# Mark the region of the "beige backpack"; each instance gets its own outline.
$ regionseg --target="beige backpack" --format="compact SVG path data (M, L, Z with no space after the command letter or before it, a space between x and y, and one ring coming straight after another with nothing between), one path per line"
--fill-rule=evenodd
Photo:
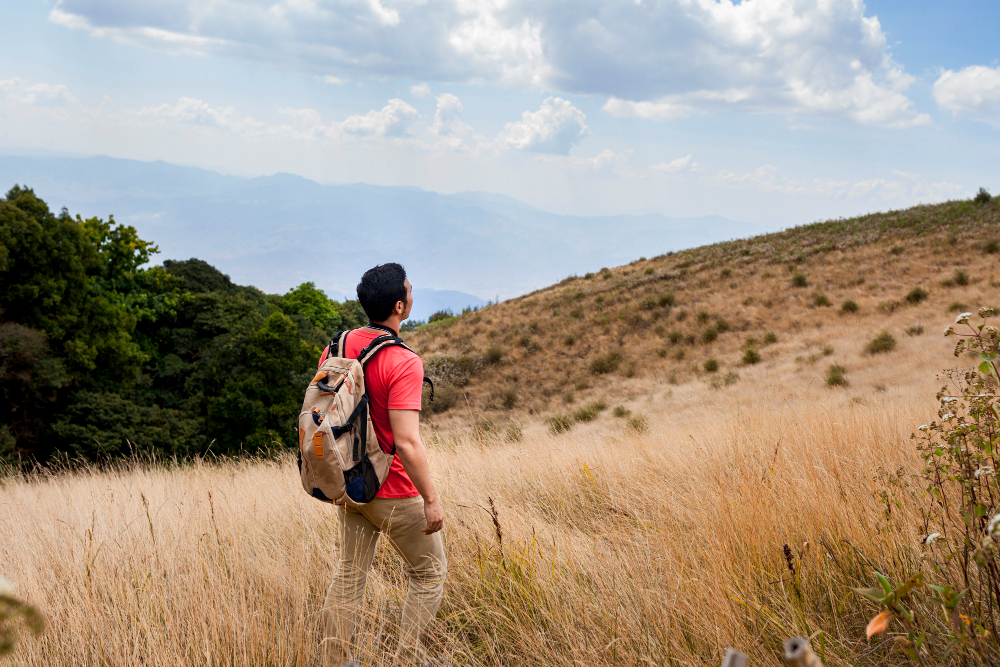
M357 359L344 358L347 332L340 332L331 340L328 356L308 386L298 421L299 455L299 470L304 490L315 498L327 502L365 504L372 500L387 477L396 448L386 452L378 441L370 418L369 401L365 387L364 368L381 350L392 346L407 347L395 334L379 336L360 352Z

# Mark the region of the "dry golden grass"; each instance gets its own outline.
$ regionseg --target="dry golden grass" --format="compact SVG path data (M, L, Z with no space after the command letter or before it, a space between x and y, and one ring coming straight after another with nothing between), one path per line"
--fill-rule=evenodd
M723 374L740 366L745 340L753 336L765 361L784 355L805 340L817 340L849 324L870 337L882 330L886 313L892 311L892 332L899 340L908 326L921 325L936 335L949 320L948 310L953 304L986 305L975 300L984 296L1000 307L1000 256L985 251L988 241L1000 238L1000 198L987 205L953 202L795 228L783 232L655 257L575 279L453 319L420 328L407 339L424 358L433 380L457 397L454 407L434 417L444 425L468 420L461 407L502 419L505 412L504 393L519 386L514 413L549 414L591 401L608 379L631 386L633 379L682 385L701 379L704 360L717 358ZM604 375L595 374L590 366L596 357L613 350L623 356L617 368ZM447 356L474 372L443 372L435 360ZM904 297L916 286L928 291L928 300L914 307ZM702 338L721 316L729 327L711 342ZM483 353L492 347L505 355L500 364L484 364ZM841 304L850 298L860 306L856 315L840 315ZM945 285L959 269L969 277L968 285ZM766 333L774 332L782 346L762 347ZM806 287L792 285L796 273L806 277ZM660 305L660 296L673 294L673 306ZM830 306L815 305L818 294L828 299ZM683 335L682 341L671 342L672 331Z
M787 635L816 633L829 665L848 665L869 646L860 639L871 609L846 588L870 583L872 561L893 577L905 576L921 559L913 499L907 495L887 519L873 483L877 468L893 470L918 464L907 435L936 411L934 371L951 364L947 342L935 335L903 338L897 351L872 360L860 355L860 344L846 326L838 337L823 333L848 369L849 389L827 389L819 366L790 360L798 348L809 349L808 338L793 344L775 360L742 370L739 383L715 390L703 381L677 388L649 383L628 405L648 416L650 431L638 436L608 413L561 436L551 436L540 422L526 422L521 443L430 431L432 463L447 510L445 538L451 569L444 605L428 639L434 652L458 665L545 665L718 664L729 644L750 653L754 664L777 664L779 644ZM313 665L320 605L336 557L334 512L301 492L292 460L125 467L0 481L0 565L26 598L48 614L49 627L41 638L25 637L14 655L15 663L37 665ZM394 557L383 543L371 582L359 644L366 665L384 664L405 588ZM798 575L792 578L781 550L788 543ZM489 509L493 499L502 542Z

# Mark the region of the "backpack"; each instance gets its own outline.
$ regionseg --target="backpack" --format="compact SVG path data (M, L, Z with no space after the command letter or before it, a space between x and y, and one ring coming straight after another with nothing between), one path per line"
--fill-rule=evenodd
M365 387L364 368L383 349L394 346L409 348L395 334L381 335L373 340L353 359L345 357L347 332L339 332L330 342L328 357L323 362L307 388L298 421L299 457L299 471L304 490L317 499L327 502L366 504L374 498L387 477L396 448L386 452L377 440L369 412L369 400ZM434 387L431 383L431 401Z

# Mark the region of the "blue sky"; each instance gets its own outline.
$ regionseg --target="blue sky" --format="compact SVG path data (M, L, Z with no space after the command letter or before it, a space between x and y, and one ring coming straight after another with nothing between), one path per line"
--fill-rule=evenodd
M419 187L442 192L475 190L504 193L547 210L575 214L647 213L683 216L716 214L750 222L790 224L972 195L982 185L1000 193L1000 20L991 1L751 0L739 3L704 0L355 0L24 0L0 5L0 152L50 151L166 161L244 175L292 172L323 182L362 182Z

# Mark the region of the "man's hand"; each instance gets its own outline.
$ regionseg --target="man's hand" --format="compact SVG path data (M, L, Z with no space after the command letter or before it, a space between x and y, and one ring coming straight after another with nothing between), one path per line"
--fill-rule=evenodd
M426 524L423 530L424 534L430 535L441 530L443 526L443 509L439 501L435 501L431 502L425 501L424 508Z

